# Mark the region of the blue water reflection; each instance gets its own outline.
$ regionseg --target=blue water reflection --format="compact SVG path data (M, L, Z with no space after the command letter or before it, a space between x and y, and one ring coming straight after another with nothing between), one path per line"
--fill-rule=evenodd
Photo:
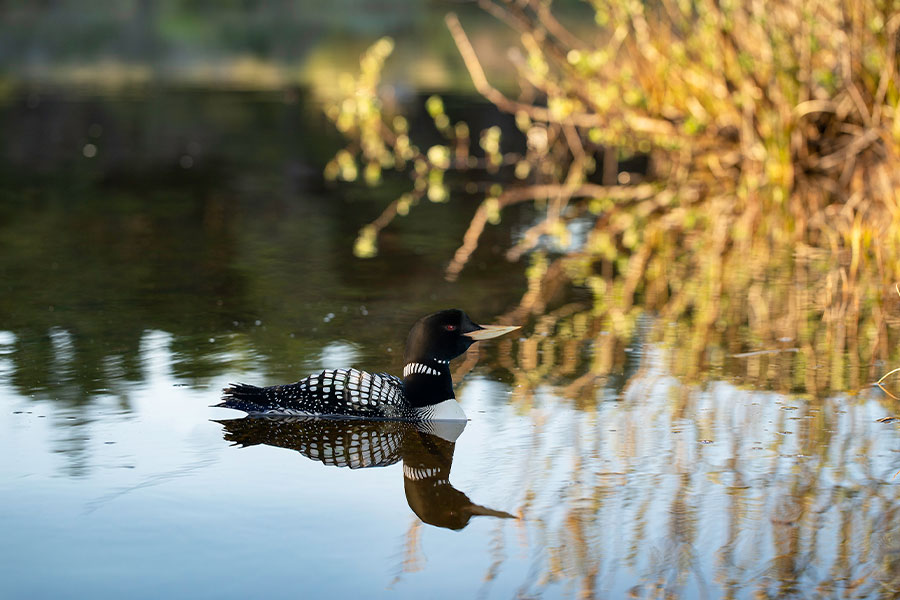
M252 371L213 378L205 386L184 386L175 372L170 336L149 331L141 342L145 381L127 387L128 410L114 394L99 397L78 417L51 402L21 396L5 382L0 387L0 434L5 459L0 466L0 523L7 542L0 551L0 570L11 596L108 595L124 588L135 598L185 594L222 597L357 594L397 597L441 590L441 595L570 597L581 594L650 597L664 591L684 597L837 594L852 589L854 597L880 597L898 581L900 487L893 478L900 464L900 436L895 425L875 422L884 410L867 396L835 396L814 411L795 398L740 389L723 382L699 390L682 384L661 369L661 350L651 347L620 397L580 411L550 388L542 388L528 408L516 403L514 389L485 377L478 368L465 378L458 397L472 420L452 448L451 489L464 491L471 504L511 513L517 518L473 518L461 532L433 520L409 485L410 465L402 459L381 468L336 468L302 456L286 440L314 433L322 439L346 434L338 424L314 431L293 423L284 437L257 421L255 434L240 430L229 411L208 407L226 380Z
M488 230L457 283L445 282L442 274L479 199L461 196L449 204L421 204L414 219L399 219L385 232L377 259L362 262L351 254L355 235L408 184L330 189L315 176L334 149L318 110L293 97L181 92L119 101L40 95L9 99L0 116L22 128L4 141L0 183L0 529L0 596L13 598L306 597L812 597L895 598L900 588L900 435L883 392L866 387L855 393L790 394L794 364L782 353L738 353L713 363L703 385L672 374L680 368L678 342L652 343L642 316L636 337L621 349L605 330L579 345L577 316L566 322L566 307L530 318L521 332L454 362L457 396L471 421L456 440L430 441L432 453L399 451L381 467L354 469L329 466L264 426L252 439L237 431L234 412L210 407L228 382L285 383L324 368L352 366L397 374L402 371L402 341L418 316L454 305L487 322L513 308L526 291L525 265L506 263L502 253L531 222L527 212L507 214ZM802 353L807 378L829 364L852 363L858 380L870 360L830 346L824 354ZM81 153L83 132L101 123L105 140L89 164ZM184 130L206 140L188 170L181 163ZM293 423L288 439L308 437L316 429ZM741 370L785 374L785 378L741 377ZM19 153L18 138L33 142Z

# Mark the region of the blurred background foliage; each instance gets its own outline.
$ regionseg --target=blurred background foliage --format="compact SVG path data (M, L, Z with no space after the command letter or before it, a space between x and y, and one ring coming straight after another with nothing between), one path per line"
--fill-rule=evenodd
M375 38L387 34L406 42L399 50L386 79L404 95L423 87L444 90L458 88L467 81L464 69L452 60L455 51L441 20L448 5L430 2L343 0L325 3L310 0L94 0L88 3L72 0L16 0L0 4L0 74L7 84L27 82L81 85L111 89L159 84L262 90L278 90L290 85L312 85L316 93L333 93L339 73L353 70L360 54ZM485 41L498 32L490 30L490 19L474 6L458 5L481 26L477 28Z

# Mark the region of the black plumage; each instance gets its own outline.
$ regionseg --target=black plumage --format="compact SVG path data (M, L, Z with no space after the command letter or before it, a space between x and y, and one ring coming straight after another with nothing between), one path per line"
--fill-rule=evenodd
M384 373L373 374L351 368L325 370L292 384L262 387L239 383L230 385L223 390L222 402L216 406L236 409L255 415L325 416L358 419L381 419L414 421L429 420L465 420L465 415L456 403L449 365L451 360L465 352L475 341L493 338L518 328L514 326L477 325L460 309L448 309L419 319L409 333L405 350L403 379Z

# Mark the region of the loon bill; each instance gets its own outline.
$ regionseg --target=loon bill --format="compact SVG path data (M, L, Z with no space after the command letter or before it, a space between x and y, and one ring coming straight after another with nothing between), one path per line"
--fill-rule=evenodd
M418 319L410 331L405 348L403 378L383 373L370 373L352 368L324 370L292 384L267 387L260 387L239 383L230 385L223 390L223 401L215 406L240 410L252 415L316 416L361 419L380 419L414 421L443 421L465 420L466 416L455 398L449 365L451 360L463 354L474 342L498 337L520 328L516 326L475 324L462 310L448 309Z
M464 528L474 516L487 516L501 518L517 518L512 514L476 504L463 492L453 487L449 480L456 441L466 426L466 421L441 422L356 421L302 417L271 416L258 418L247 417L215 421L224 427L224 438L235 446L246 447L262 444L296 451L308 458L330 466L354 469L385 467L402 461L404 489L408 505L421 521L430 525L457 530Z

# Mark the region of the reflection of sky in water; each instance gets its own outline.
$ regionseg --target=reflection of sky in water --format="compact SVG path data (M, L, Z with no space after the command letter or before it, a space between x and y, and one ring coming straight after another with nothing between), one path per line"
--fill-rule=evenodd
M316 367L322 369L333 369L342 368L359 365L359 352L357 347L350 343L345 341L335 341L328 344L323 347L318 361ZM299 375L298 379L302 377L306 375Z
M222 439L222 427L209 419L236 417L235 413L209 407L227 380L252 377L253 369L214 378L202 386L186 388L173 374L172 336L158 331L145 333L140 347L144 382L126 386L131 410L124 410L113 396L101 397L80 413L20 396L0 379L0 526L6 537L0 551L0 573L11 596L95 595L127 587L135 598L176 595L257 596L380 596L445 595L507 597L515 593L568 598L585 589L620 598L636 585L639 598L660 587L686 597L721 597L732 587L738 597L751 597L757 589L840 590L850 579L865 577L859 595L877 596L879 580L896 579L898 482L891 477L900 467L900 437L895 426L875 422L884 410L865 395L831 397L817 411L788 396L743 390L725 382L690 390L662 371L658 351L651 350L619 399L602 401L594 410L577 411L548 388L540 390L534 408L510 406L507 386L470 374L458 394L472 421L457 443L450 481L477 503L525 516L517 521L477 517L460 533L420 524L406 504L401 465L356 471L325 467L294 452L269 446L231 447ZM336 341L322 350L321 367L355 361L355 347ZM15 340L2 333L0 352ZM0 358L0 373L7 374L7 360Z
M11 332L0 330L0 377L6 377L12 372L13 368L12 362L8 358L14 351L13 343L14 344L16 340L15 335Z

